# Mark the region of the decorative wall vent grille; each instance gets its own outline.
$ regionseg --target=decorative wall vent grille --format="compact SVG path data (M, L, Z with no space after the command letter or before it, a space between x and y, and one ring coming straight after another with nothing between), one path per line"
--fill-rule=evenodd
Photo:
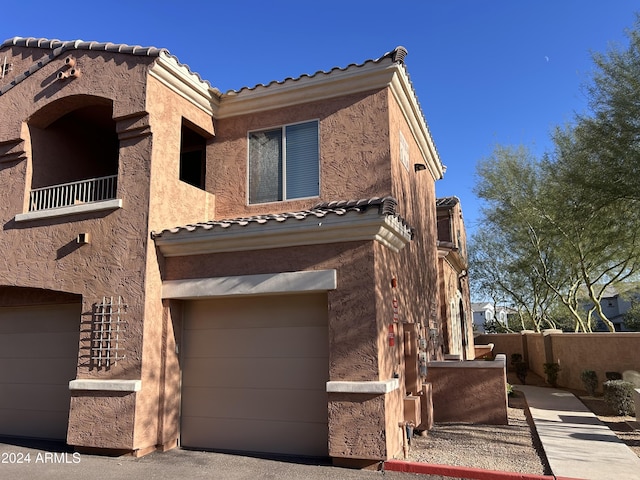
M94 309L91 351L91 361L98 367L106 368L116 364L116 362L125 358L125 350L122 346L126 323L125 319L127 307L123 302L120 296L103 297L102 302L95 305Z

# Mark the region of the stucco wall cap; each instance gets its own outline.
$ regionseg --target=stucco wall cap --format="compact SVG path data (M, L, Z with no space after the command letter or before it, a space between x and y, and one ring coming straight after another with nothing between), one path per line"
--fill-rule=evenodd
M111 379L107 380L95 379L76 379L69 382L69 390L76 390L99 391L113 391L136 392L141 390L141 380L133 380Z
M354 393L377 394L384 394L389 393L399 388L399 378L393 378L388 380L376 381L329 381L326 385L326 391L329 393Z

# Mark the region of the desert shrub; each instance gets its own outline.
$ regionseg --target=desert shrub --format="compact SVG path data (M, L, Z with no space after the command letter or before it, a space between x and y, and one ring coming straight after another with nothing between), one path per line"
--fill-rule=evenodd
M622 380L622 375L620 372L608 371L609 372L605 372L605 376L607 380L607 381L616 380Z
M610 380L603 383L604 391L604 401L619 415L634 415L633 384L622 380Z
M594 396L598 385L598 380L596 372L592 370L584 370L581 374L581 379L585 388L585 389L590 396Z
M554 387L558 386L557 385L558 372L560 371L560 365L557 363L544 363L543 368L544 368L544 372L547 378L547 383Z
M526 384L526 378L528 371L528 367L526 362L517 362L515 365L516 375L518 379L523 383L521 384Z
M513 396L514 394L513 386L511 384L507 383L506 386L506 392L508 396Z

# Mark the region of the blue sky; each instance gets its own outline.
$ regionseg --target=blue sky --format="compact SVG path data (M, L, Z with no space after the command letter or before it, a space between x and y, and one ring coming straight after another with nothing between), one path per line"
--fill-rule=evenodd
M587 109L583 87L592 69L591 52L604 52L610 44L626 45L625 29L632 28L636 12L640 12L640 0L393 0L311 0L182 1L120 1L88 3L24 0L3 4L0 41L16 36L91 40L164 47L222 91L268 82L377 58L401 44L408 49L407 67L441 158L447 169L444 179L436 184L437 196L457 195L461 200L468 230L473 231L478 227L478 202L473 194L476 161L488 156L496 144L524 144L541 153L550 147L549 135L554 126L571 121L575 113Z

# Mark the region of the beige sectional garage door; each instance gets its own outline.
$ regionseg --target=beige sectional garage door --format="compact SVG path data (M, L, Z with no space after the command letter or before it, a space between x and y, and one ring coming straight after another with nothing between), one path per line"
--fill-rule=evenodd
M328 454L327 400L328 360L327 294L230 298L189 302L186 309L182 347L182 397L181 446L216 450L245 451L284 454L324 456Z
M0 307L0 435L54 439L66 439L70 401L69 381L75 378L78 351L81 305L49 305L34 307Z

